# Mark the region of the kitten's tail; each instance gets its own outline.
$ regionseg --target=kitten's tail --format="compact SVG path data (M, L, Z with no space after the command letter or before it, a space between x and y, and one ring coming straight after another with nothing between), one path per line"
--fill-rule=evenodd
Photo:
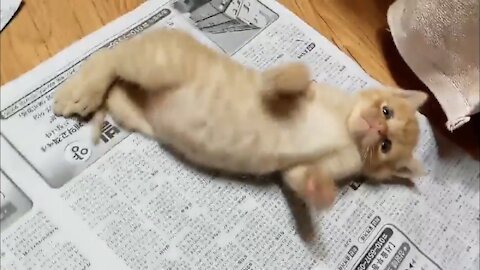
M267 85L263 92L264 98L270 99L282 96L293 97L300 96L306 93L312 80L309 68L304 63L290 63L271 68L265 71L263 74Z

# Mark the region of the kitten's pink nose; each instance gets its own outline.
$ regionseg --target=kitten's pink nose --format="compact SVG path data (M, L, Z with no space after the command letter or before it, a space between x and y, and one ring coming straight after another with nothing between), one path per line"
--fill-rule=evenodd
M379 135L384 136L386 135L386 125L380 122L376 122L373 127L375 129L376 129Z
M387 128L385 124L379 121L377 121L373 120L368 123L370 127L370 129L372 129L377 132L380 136L385 136L387 131Z

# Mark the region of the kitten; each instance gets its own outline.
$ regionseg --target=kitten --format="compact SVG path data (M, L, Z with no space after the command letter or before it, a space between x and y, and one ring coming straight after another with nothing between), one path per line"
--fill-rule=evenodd
M382 182L390 180L395 177L410 179L424 175L422 164L413 156L413 152L418 142L419 136L419 125L415 114L418 108L425 103L427 96L424 92L393 89L369 89L360 91L349 97L336 96L325 91L326 87L318 86L318 99L329 100L322 105L343 108L343 117L351 139L351 144L326 155L314 162L292 168L284 172L284 177L289 184L295 191L319 205L331 205L335 198L335 188L334 181L357 175L367 176L371 180Z
M124 128L142 133L172 147L191 161L205 167L236 173L263 174L284 170L284 181L304 199L317 205L329 205L333 201L335 189L333 180L360 173L382 180L393 176L414 177L421 169L412 155L419 134L415 111L426 99L426 94L416 91L390 90L369 90L353 95L329 86L311 83L309 70L305 65L297 63L286 64L260 72L240 64L225 55L208 48L186 33L179 30L159 29L123 42L112 49L104 49L92 55L82 66L80 70L55 93L54 114L68 116L74 114L85 116L94 113L94 121L100 126L107 111Z

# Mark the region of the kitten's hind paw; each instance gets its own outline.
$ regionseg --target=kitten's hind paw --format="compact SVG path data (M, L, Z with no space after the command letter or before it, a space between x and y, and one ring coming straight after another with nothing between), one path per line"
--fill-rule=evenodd
M306 202L318 209L323 209L328 208L334 204L337 192L336 186L333 180L327 176L323 174L317 172L313 172L308 174L306 181L305 189L304 193Z

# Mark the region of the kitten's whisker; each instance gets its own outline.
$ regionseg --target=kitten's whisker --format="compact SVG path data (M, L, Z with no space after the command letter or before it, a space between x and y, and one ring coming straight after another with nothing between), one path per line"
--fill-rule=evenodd
M366 164L369 165L370 165L372 154L373 156L373 148L369 146L367 149L366 154L367 152L366 159Z
M365 148L362 152L362 160L365 161L366 161L368 156L369 150L370 147Z

